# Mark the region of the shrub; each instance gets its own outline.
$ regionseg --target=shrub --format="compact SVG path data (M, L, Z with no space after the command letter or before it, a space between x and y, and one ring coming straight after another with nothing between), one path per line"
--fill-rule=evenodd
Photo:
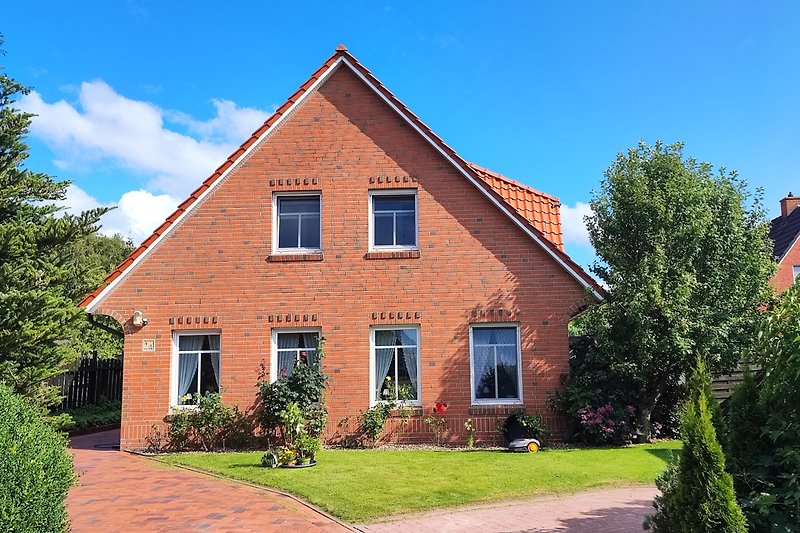
M670 521L671 530L677 533L744 533L746 529L745 518L736 500L731 476L725 471L725 460L712 423L712 411L704 382L708 378L706 368L702 360L698 358L695 374L690 381L692 386L691 399L684 405L681 420L682 447L673 494L665 493L663 503L667 510L665 515Z
M280 413L285 439L285 444L277 455L277 463L284 465L289 465L301 463L315 459L315 455L321 446L321 439L310 435L307 429L308 425L297 403L291 402L284 411ZM269 466L265 461L266 455L262 460L262 464Z
M360 417L360 430L365 437L371 442L373 446L376 445L385 427L385 422L391 413L393 406L391 403L379 403L374 406L366 410Z
M753 488L748 474L754 467L765 444L762 437L762 429L766 424L765 416L758 402L758 390L755 380L750 371L745 371L743 380L734 391L730 398L728 405L728 444L726 448L726 465L734 480L734 484L737 494L743 495Z
M197 409L175 409L167 420L168 427L167 436L170 448L177 451L189 448L201 448L206 451L215 451L221 446L223 450L229 447L240 447L246 445L252 436L251 426L244 415L237 406L227 406L222 404L220 395L216 393L201 396L198 400Z
M800 522L800 411L800 347L800 286L795 285L783 293L775 306L763 315L754 343L754 361L762 367L764 378L757 391L757 403L753 406L754 384L743 390L740 399L743 404L731 412L732 439L737 439L728 450L739 492L740 501L752 528L756 531L789 532L796 531ZM751 438L756 429L737 426L734 420L735 415L738 419L750 417L748 423L759 428L760 437L744 444L741 439ZM737 453L740 446L752 446L753 454Z
M613 359L600 352L592 336L570 337L570 374L564 381L563 389L550 395L547 402L550 408L564 416L569 424L567 440L601 445L627 443L637 436L639 429L637 424L635 407L639 402L640 393L637 384L623 376L612 363ZM657 402L651 418L654 437L672 435L677 426L676 407L684 396L684 386L668 386Z
M500 429L504 439L508 443L519 438L534 438L541 441L545 439L549 432L546 427L542 416L538 414L514 413L505 419L502 424Z
M441 438L446 427L446 420L444 416L448 408L448 404L444 402L435 402L432 412L433 414L426 417L424 421L431 431L433 431L435 436L435 443L437 446L441 445Z
M121 401L117 400L102 400L94 405L87 405L70 410L58 413L53 413L55 417L62 415L69 417L70 423L66 425L62 425L60 429L83 429L101 426L110 424L119 423L121 419Z
M0 385L0 531L67 531L68 523L64 502L69 487L75 480L71 459L67 451L64 437L55 431L29 402L13 393L5 385Z
M643 526L644 529L656 533L673 533L676 529L677 519L673 504L676 489L679 466L679 459L669 463L667 467L659 476L656 480L656 485L662 494L655 497L652 505L655 510L654 514L646 517Z
M285 411L290 403L295 403L300 408L306 421L309 434L314 437L321 437L327 424L327 409L324 402L324 393L328 379L322 370L325 338L320 338L315 357L298 361L289 376L282 377L271 383L266 379L262 379L259 384L260 398L260 421L263 432L269 437L279 437L279 440L285 440L285 434L277 435L282 429L281 413ZM266 375L266 370L262 368L262 374Z
M475 443L475 427L471 418L464 422L464 428L466 435L466 444L467 448L473 448Z

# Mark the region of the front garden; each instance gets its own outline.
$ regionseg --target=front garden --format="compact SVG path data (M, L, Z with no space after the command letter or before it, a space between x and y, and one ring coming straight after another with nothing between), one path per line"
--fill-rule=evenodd
M681 444L675 441L618 448L546 450L535 454L480 450L325 449L317 452L317 467L300 469L263 468L261 461L263 452L179 454L163 456L168 464L188 466L228 477L278 489L297 495L336 516L351 522L373 521L384 516L478 503L532 497L537 495L570 493L591 488L652 483Z

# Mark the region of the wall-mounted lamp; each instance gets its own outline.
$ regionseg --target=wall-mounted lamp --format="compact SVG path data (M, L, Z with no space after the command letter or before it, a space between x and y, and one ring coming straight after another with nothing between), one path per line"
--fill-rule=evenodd
M148 318L144 317L142 312L138 310L133 312L132 320L132 324L136 327L140 327L144 326L148 324Z

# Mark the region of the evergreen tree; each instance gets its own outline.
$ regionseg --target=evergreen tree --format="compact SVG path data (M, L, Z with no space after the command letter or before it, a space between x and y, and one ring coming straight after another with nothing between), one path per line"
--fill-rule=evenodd
M731 476L725 471L725 460L712 423L712 409L703 382L708 379L705 364L699 360L692 381L691 399L684 405L681 421L681 432L683 445L678 466L676 485L670 506L675 521L673 525L677 533L743 533L747 531L745 518L737 502Z
M13 106L17 97L27 92L26 88L5 74L0 66L0 381L43 406L55 402L55 392L44 383L48 378L59 373L66 363L77 355L73 342L75 337L75 322L82 319L83 312L75 306L66 284L71 275L71 268L61 252L72 243L87 235L95 233L98 219L108 209L96 209L74 215L60 213L55 203L64 199L69 182L55 180L47 174L34 172L25 168L24 163L28 155L28 147L23 140L28 131L31 115L22 112Z

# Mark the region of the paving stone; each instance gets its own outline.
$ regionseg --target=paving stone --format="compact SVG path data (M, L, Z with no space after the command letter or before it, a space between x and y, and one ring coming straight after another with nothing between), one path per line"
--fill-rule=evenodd
M321 533L348 531L346 527L288 497L245 485L163 465L153 460L114 450L94 448L99 444L119 442L118 430L72 438L71 445L75 467L80 476L78 484L71 489L66 502L73 532L182 532L187 531L240 532L260 532L287 531Z
M366 533L406 533L411 531L453 533L457 532L506 533L618 533L641 532L644 517L653 511L651 504L653 498L658 492L654 486L634 487L593 490L565 496L538 498L532 500L480 506L427 513L375 524L355 526L357 530Z

